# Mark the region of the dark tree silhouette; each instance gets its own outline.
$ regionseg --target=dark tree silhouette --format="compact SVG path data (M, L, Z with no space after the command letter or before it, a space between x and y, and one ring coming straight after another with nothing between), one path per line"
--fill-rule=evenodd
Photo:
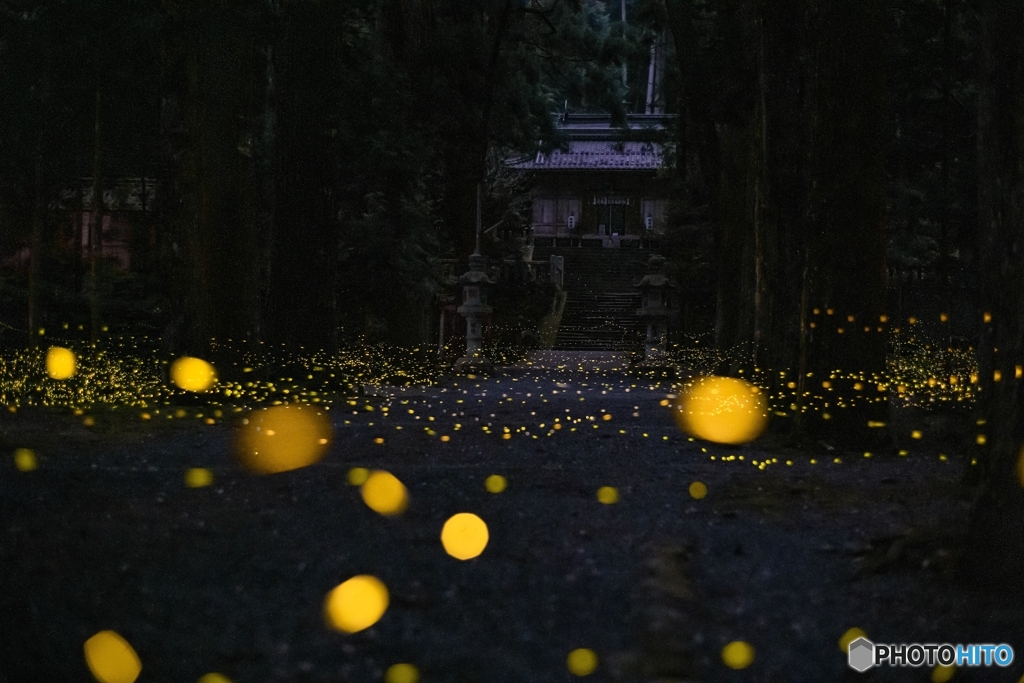
M982 488L972 518L967 570L972 578L986 585L1021 588L1024 584L1024 474L1020 451L1024 440L1024 383L1019 381L1019 369L1024 363L1024 215L1024 32L1024 5L1006 0L989 0L984 3L982 23L982 63L979 98L978 136L979 172L979 220L982 291L985 320L978 355L982 391L981 408L986 439L979 452L978 463L982 470Z

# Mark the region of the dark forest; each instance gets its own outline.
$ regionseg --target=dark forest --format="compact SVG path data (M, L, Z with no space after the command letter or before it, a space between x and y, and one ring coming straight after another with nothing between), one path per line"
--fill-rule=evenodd
M1024 680L1024 662L933 662L905 670L879 659L879 643L1003 643L1024 652L1024 3L1008 0L213 0L0 0L0 586L0 681L319 681L553 681ZM868 673L856 665L858 637L875 649ZM350 611L380 598L376 618Z

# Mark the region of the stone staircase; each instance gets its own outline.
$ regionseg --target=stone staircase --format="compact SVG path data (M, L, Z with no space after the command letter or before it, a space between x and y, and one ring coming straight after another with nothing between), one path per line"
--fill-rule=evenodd
M646 273L646 264L651 252L637 249L612 249L588 247L535 247L534 260L547 261L552 254L564 257L566 302L554 346L554 350L593 351L628 351L640 345L642 338L640 322L635 313L641 302L640 292L632 286Z

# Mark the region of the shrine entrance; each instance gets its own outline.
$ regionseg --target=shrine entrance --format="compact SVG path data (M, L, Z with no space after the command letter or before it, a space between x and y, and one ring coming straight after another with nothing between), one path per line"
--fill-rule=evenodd
M630 202L627 197L594 197L594 234L601 237L622 236L628 234L626 217Z

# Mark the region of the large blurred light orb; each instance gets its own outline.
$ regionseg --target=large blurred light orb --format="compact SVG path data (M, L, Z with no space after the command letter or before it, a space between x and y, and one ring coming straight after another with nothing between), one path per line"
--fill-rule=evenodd
M327 450L331 435L331 425L327 418L315 407L292 404L285 404L255 411L249 415L237 441L237 451L242 464L257 473L268 474L289 471L310 465L321 459Z
M742 641L734 641L727 644L723 649L721 655L723 661L727 667L737 670L746 668L754 661L754 649L749 643Z
M688 390L680 394L674 415L680 428L693 436L712 442L728 444L743 444L756 438L764 431L768 421L766 400L758 387L739 379L723 377L708 377L700 380Z
M486 478L485 483L485 487L488 492L495 494L503 492L507 486L507 480L503 475L493 474Z
M1024 448L1022 448L1019 454L1016 470L1021 486L1024 487Z
M184 480L186 487L193 488L199 488L211 485L213 481L213 474L209 469L203 468L190 468L185 471Z
M14 460L16 468L20 471L25 472L31 471L37 469L37 459L34 451L26 448L17 448L14 453Z
M139 657L129 643L114 631L106 630L97 633L85 641L83 650L86 662L94 677L101 683L134 683L142 669Z
M588 676L596 670L598 663L598 659L595 652L586 648L579 648L570 652L567 658L567 667L570 673L576 676Z
M47 373L51 378L59 380L64 380L74 376L76 369L76 359L75 355L71 350L61 347L52 347L48 350L45 361Z
M170 375L173 383L183 390L193 392L204 392L212 386L216 379L216 374L212 365L199 358L185 356L175 360L170 369Z
M598 489L597 494L597 499L603 504L609 505L617 503L619 499L619 494L616 488L609 486L603 486Z
M324 608L326 620L331 627L347 633L354 633L368 628L377 622L384 614L389 604L389 593L383 582L371 575L357 575L334 588L326 597Z
M370 473L361 487L360 491L365 504L379 514L387 516L400 514L406 509L408 502L407 489L398 478L386 471L375 471Z
M204 675L198 679L197 683L232 683L232 681L225 675L215 672L211 672Z
M414 665L407 663L399 663L391 666L385 671L384 680L385 683L418 683L419 679L419 671Z
M367 479L369 475L369 471L367 468L359 467L355 467L350 469L347 475L347 480L350 485L357 486L361 486Z
M477 515L470 513L458 513L447 520L443 527L441 534L441 540L446 552L457 559L466 560L479 556L485 548L489 540L489 533L486 523Z
M866 638L867 636L866 632L859 628L853 627L844 632L838 642L839 648L843 653L848 653L850 643L862 637Z

